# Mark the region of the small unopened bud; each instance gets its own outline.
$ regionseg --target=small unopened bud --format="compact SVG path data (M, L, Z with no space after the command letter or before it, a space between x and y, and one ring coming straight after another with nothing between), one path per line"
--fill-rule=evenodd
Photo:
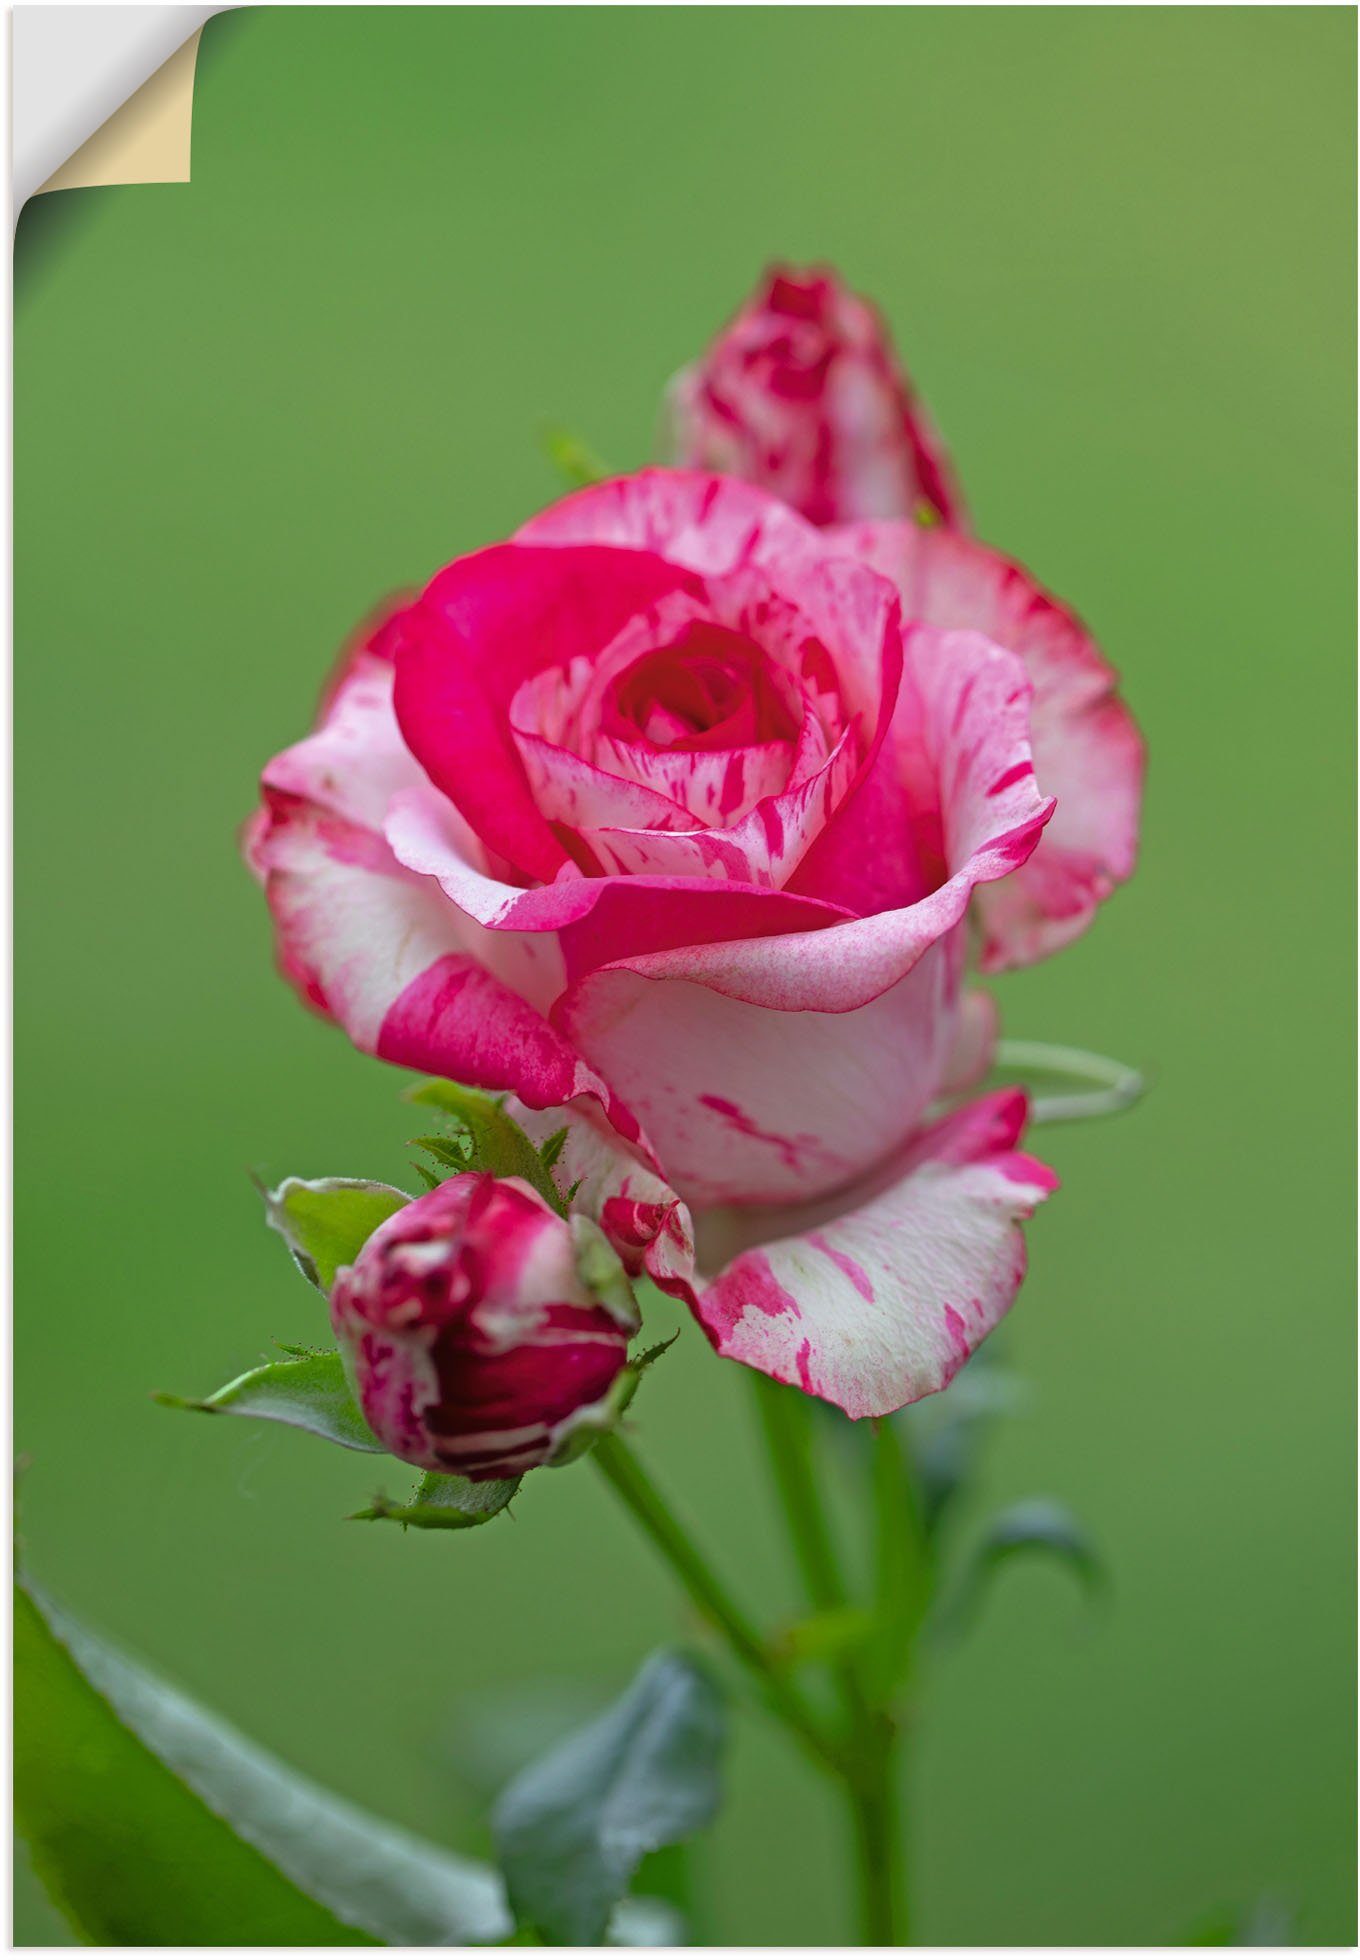
M452 1177L385 1220L366 1242L353 1265L338 1272L330 1297L332 1320L368 1424L391 1453L425 1469L483 1479L512 1477L544 1463L568 1460L620 1404L628 1341L637 1324L627 1280L603 1236L586 1218L563 1219L522 1181L469 1172Z
M676 377L667 396L673 461L739 477L776 495L817 526L906 517L922 509L947 524L962 527L964 511L943 450L894 353L887 331L875 310L827 268L805 271L776 267L699 360Z

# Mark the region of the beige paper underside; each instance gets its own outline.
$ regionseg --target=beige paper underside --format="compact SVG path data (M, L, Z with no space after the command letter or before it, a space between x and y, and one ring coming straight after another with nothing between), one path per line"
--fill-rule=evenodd
M186 182L190 180L193 91L200 28L40 187L40 192L120 184Z

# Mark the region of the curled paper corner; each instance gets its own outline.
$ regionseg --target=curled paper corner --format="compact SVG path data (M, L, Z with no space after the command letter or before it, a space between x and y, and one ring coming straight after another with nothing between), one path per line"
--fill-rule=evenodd
M13 9L13 189L15 218L31 196L44 192L118 184L188 182L190 174L193 93L197 53L202 27L221 7L20 5Z
M190 180L193 91L200 28L38 188L38 193L119 184L186 182Z

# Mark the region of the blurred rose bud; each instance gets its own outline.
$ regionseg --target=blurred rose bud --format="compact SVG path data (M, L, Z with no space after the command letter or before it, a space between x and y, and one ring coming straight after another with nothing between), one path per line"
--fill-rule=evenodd
M452 1177L385 1220L366 1242L352 1267L340 1269L331 1294L331 1316L366 1419L391 1453L421 1468L483 1479L512 1477L546 1462L568 1460L596 1425L607 1426L605 1403L622 1372L636 1315L621 1266L597 1227L583 1216L564 1220L522 1181L466 1172Z
M777 267L700 359L675 378L669 397L674 462L741 478L777 496L816 525L927 515L962 529L965 514L944 453L894 354L877 312L825 268L805 272Z

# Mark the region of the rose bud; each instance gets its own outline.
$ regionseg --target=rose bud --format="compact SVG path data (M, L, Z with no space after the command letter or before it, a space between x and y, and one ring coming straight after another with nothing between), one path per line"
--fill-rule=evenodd
M675 462L742 478L770 492L818 526L875 519L930 516L961 529L965 515L945 454L895 357L885 328L874 308L825 268L802 272L778 266L703 355L673 380L668 402Z
M354 1264L336 1274L330 1313L364 1416L391 1453L426 1470L460 1474L475 1480L512 1477L544 1463L569 1460L592 1430L605 1427L622 1389L628 1341L638 1322L623 1271L599 1229L585 1217L562 1218L522 1181L466 1172L452 1177L385 1220L365 1243Z

